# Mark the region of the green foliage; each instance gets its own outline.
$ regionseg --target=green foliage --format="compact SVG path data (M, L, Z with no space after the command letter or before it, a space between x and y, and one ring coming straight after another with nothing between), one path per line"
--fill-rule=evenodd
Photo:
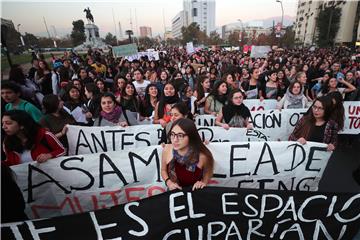
M194 45L203 44L206 42L207 38L206 33L205 34L202 30L201 32L199 25L197 23L193 22L187 27L182 27L181 32L182 30L182 44L184 44L184 45L188 42L193 42Z
M290 48L294 47L295 41L295 32L293 28L293 25L286 27L285 33L282 37L281 41L283 46L285 47Z
M334 43L336 35L339 29L341 13L341 9L336 7L335 5L331 5L333 6L326 7L320 10L317 20L316 25L317 31L318 29L317 44L321 47L325 47L332 46Z
M25 36L24 34L23 38L26 45L27 46L37 46L39 45L39 41L38 37L37 37L34 35L30 33L25 32Z
M231 33L230 34L228 38L228 44L232 46L239 46L240 42L239 41L239 32L237 31L235 31Z
M20 33L18 32L13 28L11 28L7 27L6 36L6 42L8 51L12 53L18 52L21 47Z
M86 40L85 29L84 23L83 20L77 20L72 22L73 27L71 35L70 35L73 42L74 46L80 45L82 43Z
M211 45L219 45L223 43L223 40L221 39L219 34L215 31L214 31L210 33L210 36L208 40L208 44Z
M117 40L116 36L112 35L109 31L105 37L104 42L109 45L116 46L117 44Z

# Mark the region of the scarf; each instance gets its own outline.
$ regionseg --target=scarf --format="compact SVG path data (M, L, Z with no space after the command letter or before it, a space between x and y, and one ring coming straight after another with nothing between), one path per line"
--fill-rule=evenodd
M174 182L178 182L178 180L175 169L175 164L176 162L182 165L185 165L187 170L191 172L195 172L196 168L198 162L192 163L190 161L190 159L189 159L193 152L191 148L190 148L187 153L183 156L180 155L177 151L173 149L173 158L170 162L168 168L168 172L170 179Z
M227 100L227 95L223 94L225 95L214 95L215 100L219 101L220 102L221 102L224 106Z
M243 117L245 120L250 114L249 110L243 103L240 105L234 105L231 103L229 104L228 104L223 107L223 115L225 123L229 123L231 120L235 115Z
M120 116L122 112L121 108L118 106L116 106L113 110L112 112L108 113L107 113L103 111L101 111L101 116L108 121L114 123L118 123L119 121Z
M300 95L295 95L290 92L288 88L285 95L285 99L289 102L289 106L302 106L303 93L298 94Z
M178 97L176 94L173 96L164 96L164 100L166 104L173 104L177 102L178 101Z

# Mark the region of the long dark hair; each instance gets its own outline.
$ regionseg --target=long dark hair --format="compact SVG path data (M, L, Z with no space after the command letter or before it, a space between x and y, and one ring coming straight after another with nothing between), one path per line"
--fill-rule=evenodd
M20 138L16 135L6 136L4 140L4 145L7 150L16 152L21 153L26 149L31 149L35 143L35 140L37 136L38 132L41 127L27 112L20 110L11 110L3 113L3 117L6 116L10 117L10 119L18 123L19 127L24 127L20 130L26 138L27 140L25 144L22 144L22 142Z
M205 80L209 79L209 77L205 75L200 75L197 79L196 92L197 90L197 98L198 100L202 99L205 95L204 89L202 85L201 84L205 82Z
M166 97L164 91L164 90L167 84L168 85L172 85L175 90L174 97L178 99L176 100L179 101L179 98L177 90L173 83L168 82L168 83L165 84L159 100L158 109L158 117L161 118L164 116L164 108L166 104L166 100L165 102Z
M330 118L336 122L338 124L339 130L342 130L344 126L345 114L344 115L345 110L343 104L343 98L340 92L336 91L337 92L332 92L327 95L326 96L330 98L332 102L332 107L331 116ZM335 103L333 102L334 100L335 102Z
M25 75L23 72L23 70L20 65L16 64L12 66L9 73L9 80L12 81L13 81L21 85L24 85L25 83L26 76Z
M151 105L151 97L149 93L150 86L151 87L155 87L157 89L158 93L156 97L157 97L157 100L159 100L160 92L156 85L157 84L152 83L148 85L145 90L145 95L143 103L144 107L147 107Z
M322 96L322 97L317 98L313 103L308 114L307 114L303 116L304 120L302 124L298 129L297 131L292 134L297 138L303 137L307 140L310 134L315 125L316 120L313 114L312 107L315 103L317 101L321 102L323 106L324 110L324 120L327 121L330 119L332 110L332 102L330 97L326 96Z
M50 114L55 113L58 109L58 108L60 101L58 96L53 94L49 94L45 96L44 97L42 101L43 106L46 114Z
M193 116L188 107L184 102L178 102L180 103L176 103L174 106L173 105L171 109L176 109L184 116L189 119L193 120Z
M181 118L174 122L169 132L170 135L172 131L172 130L175 126L179 126L185 133L188 136L189 140L189 146L193 151L189 158L190 162L192 163L196 163L199 159L199 157L200 153L201 153L205 155L207 159L206 168L211 172L213 172L214 166L214 159L211 152L209 150L204 144L201 139L198 132L196 127L194 121L191 120L186 118Z

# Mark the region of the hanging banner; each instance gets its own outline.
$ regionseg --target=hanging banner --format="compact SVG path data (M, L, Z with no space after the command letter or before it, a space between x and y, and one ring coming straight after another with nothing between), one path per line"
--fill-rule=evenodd
M135 54L131 55L124 56L126 57L124 58L130 61L137 60L138 60L142 57L144 57L146 56L150 62L151 61L153 60L158 61L160 59L159 56L159 51L149 51L145 52L139 52Z
M53 159L41 164L34 162L12 166L12 169L16 175L16 180L26 202L26 213L31 218L42 218L79 213L101 209L152 196L167 191L160 174L162 146L151 146L129 150L64 157ZM301 145L296 142L236 142L234 143L212 143L207 146L214 156L215 162L214 175L209 185L230 187L264 189L310 191L317 191L318 185L332 152L326 151L326 144L308 142L306 145Z
M1 239L61 239L90 239L158 239L162 240L181 239L264 239L302 240L309 239L315 240L330 239L353 239L359 230L360 220L360 194L298 192L206 187L208 188L191 192L188 188L183 191L168 192L155 197L93 212L54 218L6 224L1 225Z

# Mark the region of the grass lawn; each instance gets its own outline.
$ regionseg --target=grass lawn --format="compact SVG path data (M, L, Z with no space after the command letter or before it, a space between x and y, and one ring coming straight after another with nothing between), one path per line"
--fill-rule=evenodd
M13 64L26 64L31 63L31 54L22 54L20 55L10 55L11 59ZM2 56L1 59L1 72L8 71L10 67L6 56ZM44 53L45 59L51 58L50 53ZM57 56L61 56L64 54L62 53L56 53L53 55Z

